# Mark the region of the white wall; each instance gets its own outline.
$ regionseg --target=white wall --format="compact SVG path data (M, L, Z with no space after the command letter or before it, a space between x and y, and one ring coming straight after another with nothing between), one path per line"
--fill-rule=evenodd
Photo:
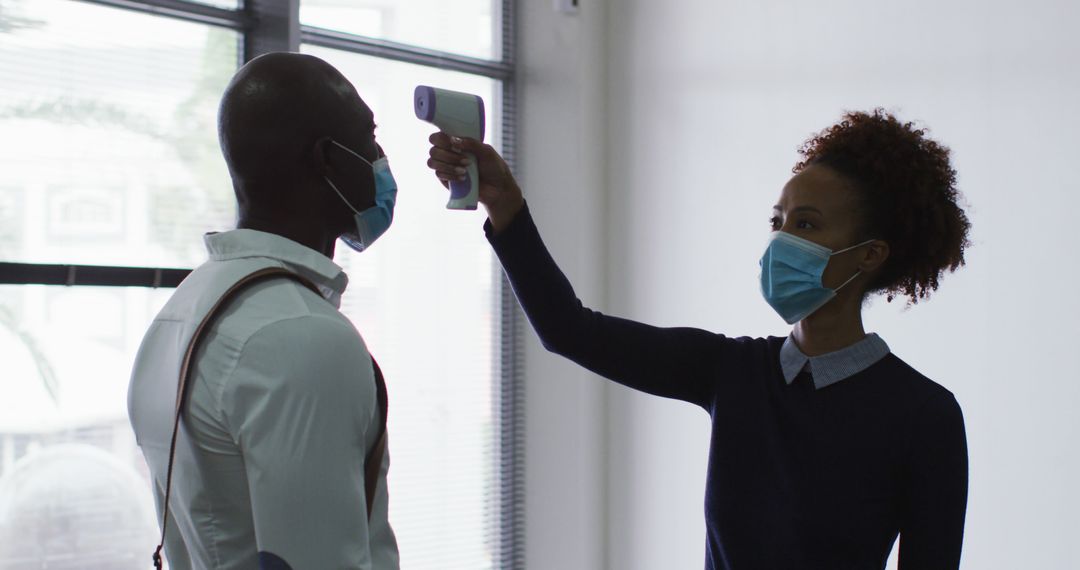
M516 173L553 254L582 295L596 302L603 301L605 245L603 200L606 174L604 144L606 118L601 97L606 86L603 72L604 24L602 6L589 2L575 18L555 14L550 0L520 2L519 77L521 112L519 150L522 166ZM568 362L545 352L530 329L527 333L526 356L527 445L526 450L526 564L530 569L595 569L608 567L605 561L605 381Z
M1080 209L1080 189L1073 167L1080 152L1080 93L1078 5L1062 0L892 3L845 0L812 3L772 0L751 2L583 0L579 17L558 16L544 0L522 3L522 183L548 245L588 305L660 325L693 325L731 334L786 334L786 327L760 299L755 278L771 208L797 157L795 150L808 135L834 122L844 110L882 106L930 126L932 136L951 147L974 227L967 267L948 277L930 301L905 311L901 303L876 302L867 312L867 327L882 334L897 354L956 393L966 415L971 458L971 485L964 568L1071 568L1071 538L1080 532L1080 463L1078 459L1080 378L1074 354L1080 308L1072 281L1080 278L1080 239L1069 223ZM644 396L605 382L543 351L528 333L528 564L536 569L644 569L701 567L704 548L703 496L709 419L693 406Z
M1074 568L1072 538L1080 532L1080 464L1078 460L1080 379L1075 356L1080 308L1073 281L1080 278L1080 240L1071 223L1080 207L1075 165L1080 151L1078 4L1059 0L973 2L759 1L751 2L613 0L609 23L609 64L608 307L619 314L659 324L695 325L731 334L784 334L787 330L758 296L756 276L771 207L796 158L795 149L807 135L834 122L843 110L883 106L930 125L933 136L951 147L974 227L968 267L947 278L932 300L907 311L878 301L868 312L867 328L880 332L899 356L956 393L966 415L971 457L971 488L964 568ZM707 415L688 405L662 401L613 387L609 404L609 567L624 569L695 568L702 564L704 534L702 502L708 435Z

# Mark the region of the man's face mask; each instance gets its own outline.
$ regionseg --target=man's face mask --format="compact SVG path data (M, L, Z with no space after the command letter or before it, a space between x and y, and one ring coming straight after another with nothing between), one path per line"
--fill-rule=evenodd
M355 229L344 233L339 237L352 249L361 252L370 247L374 241L387 231L391 224L396 201L397 187L385 156L371 162L359 154L332 139L332 143L368 164L372 170L375 183L375 205L361 212L351 204L329 178L324 176L324 179L354 213Z
M789 324L799 322L823 306L835 296L837 292L857 277L861 272L857 271L854 275L834 290L823 286L822 276L830 258L835 255L850 251L874 241L869 240L835 252L825 247L782 231L776 231L760 262L761 270L760 281L762 294L768 304Z

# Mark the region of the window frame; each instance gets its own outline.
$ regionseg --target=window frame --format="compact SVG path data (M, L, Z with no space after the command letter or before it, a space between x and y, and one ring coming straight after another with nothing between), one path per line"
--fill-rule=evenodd
M241 0L239 9L222 8L184 0L72 0L235 30L242 35L239 66L262 54L275 51L298 52L302 43L385 59L487 77L501 82L501 126L502 155L512 169L516 167L516 129L518 117L515 47L517 38L516 0L498 0L501 5L501 60L488 60L300 24L300 0ZM499 501L491 510L497 530L497 543L493 549L495 568L524 568L524 507L524 373L523 316L504 274L497 269L494 300L499 316L495 326L499 345L493 352L497 380L495 402L498 425L495 469ZM111 286L158 288L175 288L193 269L186 268L94 266L73 264L38 264L0 261L0 285Z

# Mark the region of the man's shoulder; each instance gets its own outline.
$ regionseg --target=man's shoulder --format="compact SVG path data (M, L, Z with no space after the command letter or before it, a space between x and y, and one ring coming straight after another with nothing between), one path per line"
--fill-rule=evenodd
M238 346L232 357L234 364L220 382L220 399L225 410L238 410L255 400L283 402L287 400L312 402L316 401L342 399L342 404L351 410L355 402L372 402L374 397L374 374L369 353L362 339L347 320L320 314L307 314L273 321L264 325Z
M370 358L362 338L349 321L339 314L306 313L289 316L280 316L269 320L250 333L240 347L239 357L249 360L274 359L284 368L308 367L325 363L340 363L344 360L351 362L355 357Z
M353 335L357 334L347 319L334 306L299 282L283 276L253 283L231 299L211 325L207 333L210 337L220 335L242 343L265 327L281 322L281 326L300 328L311 325L312 320L305 317L321 317L348 326ZM231 286L248 274L266 267L284 266L279 262L264 258L255 258L225 261L210 261L198 267L179 287L158 316L158 320L179 320L197 323Z

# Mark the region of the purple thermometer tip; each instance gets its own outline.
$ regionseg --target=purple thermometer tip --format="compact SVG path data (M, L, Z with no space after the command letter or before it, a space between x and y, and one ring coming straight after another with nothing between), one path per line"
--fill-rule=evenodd
M431 86L416 86L414 93L414 108L417 118L429 122L434 119L436 111L436 98L435 91Z

